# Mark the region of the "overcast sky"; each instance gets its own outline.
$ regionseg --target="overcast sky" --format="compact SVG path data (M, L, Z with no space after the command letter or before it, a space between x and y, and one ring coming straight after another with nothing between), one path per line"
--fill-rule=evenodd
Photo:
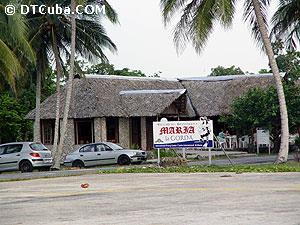
M161 77L180 77L205 76L210 73L210 69L219 65L228 67L234 65L241 67L242 70L256 73L262 68L268 68L267 58L257 47L251 36L248 26L243 22L242 15L242 5L238 5L238 8L232 28L228 30L223 30L220 26L216 26L215 32L211 35L207 45L201 55L196 54L193 48L190 45L181 55L177 55L172 36L173 26L165 28L163 22L160 10L159 0L110 0L111 5L115 8L119 15L120 25L112 25L105 22L105 26L109 35L117 45L118 49L118 53L114 55L107 53L111 63L118 69L125 67L141 70L148 75L152 75L158 71L162 71ZM273 12L277 5L277 0L273 0L270 11Z

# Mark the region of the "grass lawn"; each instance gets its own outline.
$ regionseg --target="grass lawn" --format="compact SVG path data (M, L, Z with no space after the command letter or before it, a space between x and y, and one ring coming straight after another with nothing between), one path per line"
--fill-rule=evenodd
M276 165L275 164L259 165L245 165L223 166L194 166L172 167L165 167L167 168L159 167L143 167L127 168L123 167L112 170L103 170L99 171L100 174L123 173L199 173L197 172L206 173L223 172L246 173L263 173L286 172L300 172L300 163L292 162L288 162L288 163Z

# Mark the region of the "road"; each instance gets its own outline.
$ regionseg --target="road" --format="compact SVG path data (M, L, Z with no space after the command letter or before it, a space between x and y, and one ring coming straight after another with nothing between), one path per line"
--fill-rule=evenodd
M6 182L0 182L0 210L1 214L0 221L1 225L33 224L38 225L65 225L70 224L74 225L101 224L105 225L126 224L178 225L189 224L206 225L210 224L219 225L233 224L251 225L255 224L282 225L300 225L300 173L254 174L232 174L224 173L200 174L98 174L24 181ZM83 183L89 183L89 188L84 189L79 186Z
M44 172L22 173L17 171L8 173L6 172L0 174L0 181L10 180L23 179L32 179L52 177L59 177L79 175L89 174L93 174L100 170L110 170L120 167L116 165L114 166L107 166L97 167L79 170L66 170L56 171ZM273 163L276 159L277 155L272 155L270 156L255 156L235 158L231 158L234 164L258 164ZM224 159L214 160L214 157L212 164L217 165L230 165L229 159ZM208 160L191 161L187 164L191 166L194 165L208 165ZM293 159L293 155L289 155L289 160ZM148 163L140 165L142 166L149 165ZM156 161L152 161L152 165L153 163ZM138 165L133 167L139 167Z

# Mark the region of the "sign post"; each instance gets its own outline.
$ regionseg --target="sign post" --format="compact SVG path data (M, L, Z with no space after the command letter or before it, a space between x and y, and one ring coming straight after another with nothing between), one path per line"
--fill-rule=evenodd
M209 166L211 166L212 162L211 148L209 148Z
M158 159L157 161L159 167L160 165L160 149L158 147L157 151L157 155Z

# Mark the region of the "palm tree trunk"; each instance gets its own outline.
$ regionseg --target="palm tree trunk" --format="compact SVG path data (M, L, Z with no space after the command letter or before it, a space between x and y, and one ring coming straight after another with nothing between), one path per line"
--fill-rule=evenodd
M69 110L71 101L71 97L73 85L73 80L74 74L73 76L74 71L75 55L76 35L76 15L75 11L76 7L76 0L72 0L71 3L71 9L72 13L71 22L72 29L71 40L71 53L70 68L69 77L68 81L66 85L67 91L64 112L62 124L62 129L60 142L58 146L58 148L55 159L54 160L54 164L53 168L56 169L60 169L60 162L62 154L62 151L64 144L65 137L67 129L67 123Z
M34 131L34 141L36 142L40 142L41 133L40 132L40 114L41 96L41 73L38 62L37 64L37 71L36 88L36 107L35 114Z
M56 65L56 69L57 73L56 78L56 95L57 93L56 100L56 115L55 120L54 139L52 151L55 155L54 156L55 159L56 157L58 143L59 133L60 112L60 79L62 76L62 68L61 64L59 51L58 49L57 42L55 34L55 33L52 29L52 33L53 39L52 46L54 54Z
M281 123L281 139L280 148L276 162L277 163L283 163L287 161L289 148L289 137L288 116L286 102L282 82L279 71L272 47L271 42L269 38L267 29L264 23L263 17L260 8L260 4L259 0L252 0L253 5L259 28L269 61L270 66L275 79L275 83L279 102L280 113Z

